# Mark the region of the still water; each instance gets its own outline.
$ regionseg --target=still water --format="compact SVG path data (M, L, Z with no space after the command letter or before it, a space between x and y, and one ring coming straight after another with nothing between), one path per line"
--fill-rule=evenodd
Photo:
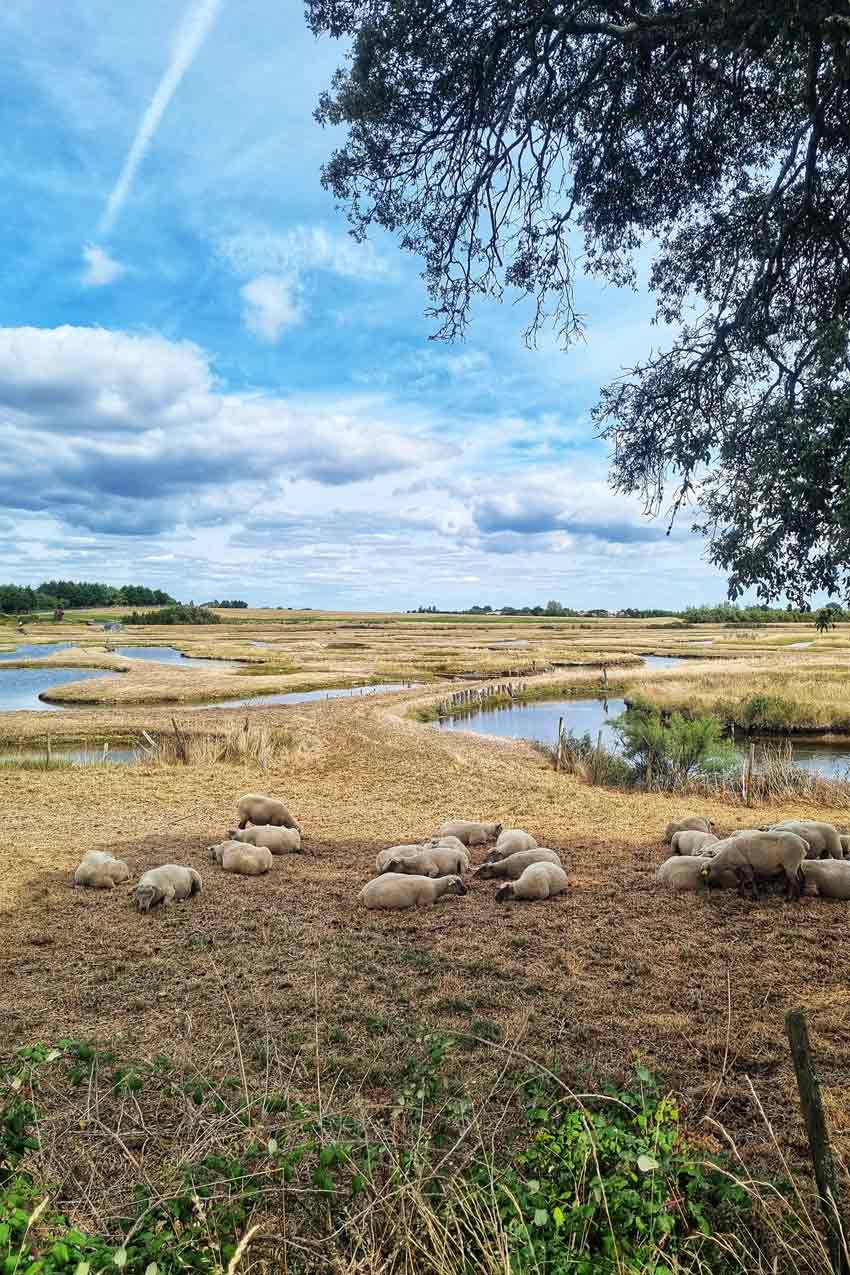
M63 684L101 678L119 676L106 670L43 666L36 668L11 668L0 671L0 711L38 710L45 711L63 709L63 705L44 702L37 697L41 692Z
M13 651L0 652L0 661L14 661L26 659L37 659L44 658L60 651L76 649L74 643L64 642L66 643L38 644L27 644L16 647Z
M297 704L310 701L344 697L354 697L407 689L417 683L397 683L395 684L381 684L349 688L325 688L317 690L264 695L222 702L184 706L196 709L245 708L273 704Z
M185 667L201 667L208 668L212 667L218 670L226 670L236 667L231 663L221 659L184 656L177 648L162 646L122 646L113 648L115 654L122 655L128 658L136 659Z

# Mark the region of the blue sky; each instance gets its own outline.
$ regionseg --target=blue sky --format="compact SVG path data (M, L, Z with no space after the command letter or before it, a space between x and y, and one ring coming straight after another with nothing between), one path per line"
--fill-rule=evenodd
M345 50L309 35L298 4L279 0L11 0L0 12L4 146L0 155L0 419L7 444L0 453L0 557L3 577L27 583L54 576L150 583L183 597L240 596L254 603L378 609L542 602L554 597L576 607L674 606L723 597L725 581L702 560L703 544L682 524L672 536L606 487L606 456L588 420L599 386L660 341L649 297L580 284L578 303L588 318L587 342L564 355L548 335L534 352L522 347L522 305L482 305L463 344L431 343L418 264L384 235L357 246L318 176L338 137L314 124L312 109Z

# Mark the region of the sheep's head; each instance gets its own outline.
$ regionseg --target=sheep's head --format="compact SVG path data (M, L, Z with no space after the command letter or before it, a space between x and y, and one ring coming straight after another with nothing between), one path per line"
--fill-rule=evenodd
M139 885L134 892L134 896L137 908L141 912L146 913L150 911L153 906L163 898L161 892L155 885L143 886Z
M451 893L459 895L466 895L467 889L462 879L458 876L452 876L445 879L448 883L446 893Z
M232 841L242 841L244 834L239 828L227 831L227 838Z
M476 871L475 876L484 879L489 879L497 875L495 868L495 862L487 861Z
M514 891L514 886L512 882L504 882L496 891L495 899L497 903L504 903L513 900L515 896Z
M496 838L502 833L503 829L503 825L501 822L497 822L494 826L493 836Z

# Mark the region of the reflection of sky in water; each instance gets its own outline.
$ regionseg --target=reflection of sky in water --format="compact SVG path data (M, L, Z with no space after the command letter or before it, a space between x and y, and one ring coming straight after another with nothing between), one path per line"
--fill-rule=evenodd
M61 705L45 703L37 698L40 692L69 683L115 676L104 670L79 669L71 668L12 668L0 670L0 711L34 710L41 711L61 708Z

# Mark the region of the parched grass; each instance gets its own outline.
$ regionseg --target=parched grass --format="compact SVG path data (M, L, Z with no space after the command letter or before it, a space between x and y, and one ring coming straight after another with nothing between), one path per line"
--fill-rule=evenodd
M253 763L265 771L279 755L288 751L294 746L294 737L290 732L276 731L267 723L246 717L241 720L231 720L220 723L214 733L186 732L177 727L170 732L160 731L153 734L146 732L135 742L141 758L146 762L164 766L186 765L203 766Z
M726 668L716 673L705 671L694 677L675 676L657 680L647 679L640 683L640 694L657 707L670 711L714 713L728 724L744 730L794 732L819 731L850 732L850 679L846 665L795 665L787 664L778 669Z

